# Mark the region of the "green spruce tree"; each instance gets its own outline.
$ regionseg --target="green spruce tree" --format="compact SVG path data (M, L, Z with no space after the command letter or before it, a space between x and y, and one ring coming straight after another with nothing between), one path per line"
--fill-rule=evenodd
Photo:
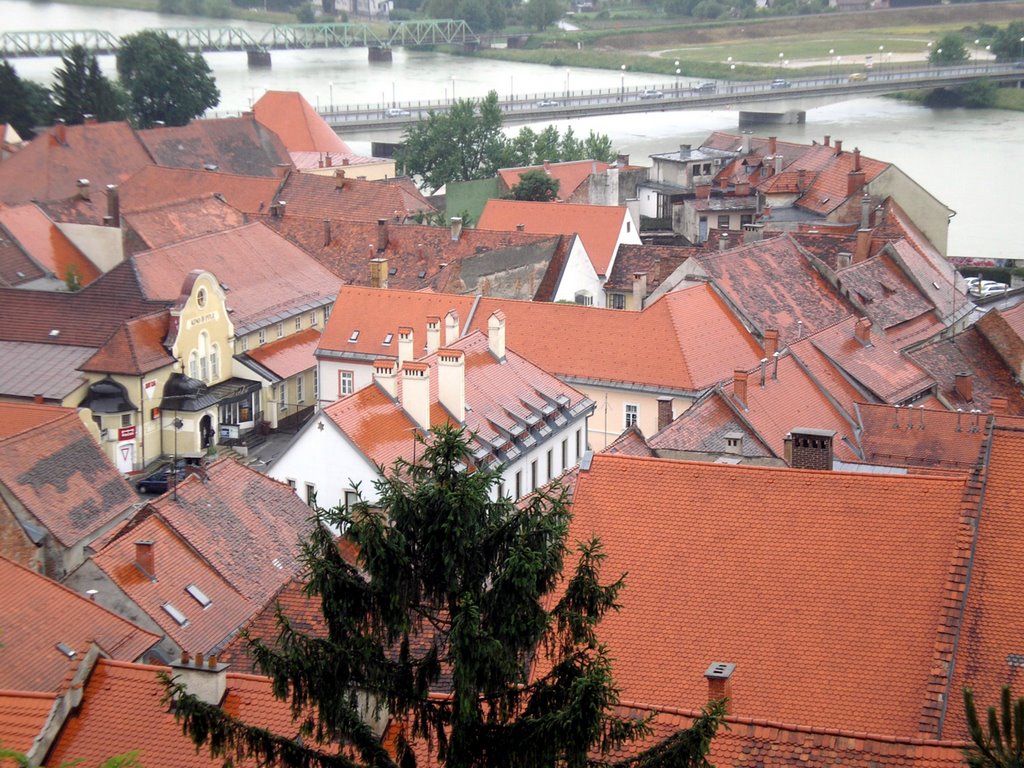
M987 715L988 733L981 727L971 688L964 688L965 713L970 737L975 744L964 752L969 768L1024 768L1024 697L1012 702L1010 686L1003 686L1001 693L1001 711L999 717L994 706L989 706Z

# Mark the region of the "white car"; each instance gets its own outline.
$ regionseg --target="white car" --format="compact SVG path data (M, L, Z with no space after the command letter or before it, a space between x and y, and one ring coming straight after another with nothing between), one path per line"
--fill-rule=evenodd
M399 108L391 108L386 110L385 111L384 116L388 118L406 117L411 116L411 112L407 110Z
M649 89L644 89L640 94L640 99L660 99L664 96L663 92L657 90Z
M1009 289L1009 285L996 281L986 280L982 280L969 290L970 294L978 298L986 298L1006 293Z

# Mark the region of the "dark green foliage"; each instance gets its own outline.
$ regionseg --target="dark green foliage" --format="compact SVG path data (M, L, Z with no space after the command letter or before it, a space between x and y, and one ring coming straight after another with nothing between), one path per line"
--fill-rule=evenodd
M999 716L994 706L988 707L988 733L983 730L975 705L972 690L965 687L964 692L965 713L970 736L975 745L965 750L965 757L970 768L1022 768L1024 764L1024 698L1019 698L1013 703L1009 686L1002 686Z
M125 119L124 93L102 74L96 56L77 44L62 58L61 65L54 73L55 81L52 87L56 116L70 125L82 123L85 115L91 115L99 122Z
M521 174L519 182L510 189L511 198L516 200L527 201L549 202L557 199L560 183L543 170L530 170Z
M721 722L726 712L727 700L723 699L711 702L703 708L701 716L697 718L689 729L680 731L667 739L642 753L626 760L614 764L614 768L715 768L707 759L711 744L719 726L729 727Z
M961 105L967 108L989 108L994 106L997 98L997 86L986 78L958 87L955 90L960 99Z
M433 212L417 211L412 215L412 219L418 224L422 224L430 226L447 227L450 225L450 217L456 217L461 218L464 227L472 227L475 223L474 217L466 210L450 216L447 212L442 210Z
M1013 21L1005 29L997 30L992 36L991 49L999 61L1024 59L1024 46L1021 42L1021 38L1024 38L1024 21Z
M160 121L167 125L184 125L219 103L220 94L208 65L201 54L188 54L176 40L161 32L149 30L124 37L123 47L117 57L117 67L121 82L129 94L129 109L137 127L147 128Z
M359 548L359 568L345 561L327 527L319 524L303 549L309 594L320 597L329 637L317 639L298 633L279 612L280 633L276 645L250 638L250 649L258 666L272 678L275 694L289 700L302 732L302 740L247 727L213 707L200 703L168 680L167 692L176 699L175 714L197 745L208 744L219 757L247 755L285 766L350 766L353 760L316 753L315 746L339 740L351 745L356 765L395 766L360 716L360 701L373 713L398 717L405 725L404 738L429 741L439 761L451 768L532 768L537 765L585 768L592 757L649 732L647 721L613 716L618 699L606 650L597 639L596 628L605 612L616 609L622 578L608 585L600 583L601 547L595 539L577 547L575 565L560 579L570 552L565 543L569 522L566 491L556 486L517 505L506 497L496 499L501 474L490 468L465 469L472 463L471 446L462 430L440 426L419 442L417 462L398 461L375 485L380 507L357 502L349 509L317 510L318 521L347 530L347 538ZM664 749L673 760L685 753L685 766L700 768L721 712L715 711L695 730ZM653 758L644 768L670 764ZM396 762L403 766L412 755L406 751ZM449 696L429 695L450 686Z
M560 0L527 0L525 11L527 22L539 32L559 19L565 10Z
M22 80L9 62L3 59L0 63L0 124L9 123L24 140L34 137L34 128L50 124L53 120L53 106L48 88L28 80Z
M316 20L316 14L313 6L308 3L306 3L298 7L296 14L297 22L305 24L313 24Z
M962 38L956 33L947 33L933 45L929 58L929 62L934 65L948 65L961 63L967 61L968 53Z

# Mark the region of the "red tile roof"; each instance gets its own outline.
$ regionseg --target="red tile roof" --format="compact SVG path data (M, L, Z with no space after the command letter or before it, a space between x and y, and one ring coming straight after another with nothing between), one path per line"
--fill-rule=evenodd
M125 321L93 356L81 366L80 370L112 374L141 375L176 362L163 343L168 333L169 313L165 310Z
M71 269L77 275L79 284L85 286L97 279L101 272L58 228L36 205L28 204L0 209L0 225L38 265L61 280L67 280Z
M316 366L315 352L320 341L321 333L318 328L308 328L284 338L270 342L246 353L248 357L282 379L286 379L296 374L310 369Z
M737 664L732 680L734 715L803 725L906 736L930 735L919 731L923 708L932 701L932 672L948 606L958 604L949 582L969 550L968 522L961 513L965 479L888 476L684 462L597 454L588 472L581 472L574 496L570 541L601 537L607 557L601 571L610 579L626 572L621 611L605 616L597 632L616 660L614 672L624 699L691 708L707 700L707 684L701 675L713 660Z
M367 460L389 468L399 457L406 457L412 449L411 436L417 429L416 422L378 386L370 385L325 407L323 412L355 445ZM438 424L442 423L442 412L436 406L436 401L432 401L431 415L432 423L436 413Z
M90 643L95 642L109 657L129 661L138 659L160 640L158 636L139 627L83 596L0 555L0 581L4 588L3 629L3 645L0 649L0 688L51 693L58 691L68 673L88 650ZM61 642L77 654L78 659L71 659L56 646Z
M518 184L523 173L540 170L559 182L558 198L564 200L569 198L582 184L587 183L592 174L604 173L611 167L608 163L591 160L581 160L552 163L515 168L498 169L497 175L509 190Z
M416 188L403 179L372 180L301 173L290 173L274 202L285 201L285 217L296 216L348 221L376 221L381 218L402 221L418 212L434 213L434 208ZM337 173L345 173L345 169L338 169Z
M173 202L153 209L122 214L127 252L134 253L240 226L247 222L245 214L217 197L209 197Z
M304 151L323 153L351 154L351 149L327 123L298 92L268 90L251 106L256 119L276 134L289 152Z
M931 301L922 295L908 275L900 269L886 253L881 254L840 270L837 274L845 292L858 302L862 312L869 315L875 324L885 330L923 315L930 314L934 307Z
M878 161L848 150L838 151L833 147L818 146L787 167L789 169L804 167L814 171L813 180L806 192L796 203L798 207L823 215L831 213L848 199L848 183L849 175L857 166L864 175L864 183L869 183L890 167L889 163ZM859 197L862 192L858 191L855 196Z
M726 454L728 445L724 435L738 432L743 433L744 438L741 445L741 455L747 458L769 458L775 456L771 449L748 421L739 417L720 389L716 388L696 402L665 428L649 438L648 443L659 457L682 458L681 454L692 452L710 454Z
M526 232L569 235L577 234L581 239L597 274L608 276L623 227L623 218L630 216L626 208L615 206L582 205L516 201L512 200L490 199L486 203L477 226L484 229L514 231L522 223Z
M0 227L0 286L18 286L46 276L45 272L12 238L8 232ZM0 215L6 209L0 202Z
M76 413L75 409L56 406L31 403L13 403L0 401L0 440L5 439L19 433L38 428L44 425L61 419L71 414Z
M257 213L267 209L274 198L282 182L278 177L255 177L219 171L196 170L150 166L142 169L122 184L120 189L121 211L125 214L151 211L175 203L218 196L231 206L245 213Z
M113 755L137 751L139 762L147 768L221 768L224 759L213 759L206 749L197 751L167 705L162 702L164 687L156 675L160 672L172 672L170 668L125 663L99 659L84 688L82 703L68 718L47 759L48 764L57 765L79 758L87 765L98 765ZM292 721L288 703L274 698L269 680L248 675L229 673L227 677L227 692L221 706L226 713L281 734L298 736L299 724ZM241 762L248 768L252 763Z
M667 246L624 244L619 246L612 271L605 285L605 289L633 290L633 276L638 273L646 274L648 294L656 290L671 273L688 259L702 252L702 248L689 246Z
M50 533L60 545L68 547L87 538L115 519L137 500L136 494L116 470L82 422L75 410L60 418L0 440L0 482ZM4 410L17 406L3 406Z
M48 719L56 699L54 694L46 693L0 690L0 748L24 754L28 752ZM12 758L0 758L0 766L8 767L18 765Z

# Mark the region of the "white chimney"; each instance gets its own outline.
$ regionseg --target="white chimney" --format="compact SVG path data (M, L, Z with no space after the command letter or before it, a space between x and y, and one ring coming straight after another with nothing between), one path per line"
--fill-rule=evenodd
M226 672L229 665L217 662L216 657L212 655L205 659L202 653L190 658L188 653L183 652L180 661L171 663L172 677L185 686L187 692L206 704L220 706L226 692Z
M450 412L457 422L461 423L465 421L465 363L463 351L452 349L439 349L438 354L437 374L438 378L438 398L441 404Z
M445 320L445 338L444 343L449 346L455 342L459 337L459 319L457 311L453 309L447 313Z
M381 359L374 362L374 381L393 399L397 399L397 367L394 360Z
M441 322L440 317L427 317L426 348L426 354L432 354L437 351L440 346L441 330Z
M413 330L411 327L400 327L398 330L399 335L398 350L398 365L401 366L408 361L414 360L416 356L414 351Z
M463 227L463 221L461 217L453 217L450 219L451 231L451 241L457 241L460 239Z
M401 403L404 410L415 423L424 430L430 429L430 370L427 365L413 361L405 362L402 368L402 384Z
M492 354L500 361L504 360L505 356L505 335L506 323L504 313L500 310L496 310L490 317L488 321L488 338L489 348Z

